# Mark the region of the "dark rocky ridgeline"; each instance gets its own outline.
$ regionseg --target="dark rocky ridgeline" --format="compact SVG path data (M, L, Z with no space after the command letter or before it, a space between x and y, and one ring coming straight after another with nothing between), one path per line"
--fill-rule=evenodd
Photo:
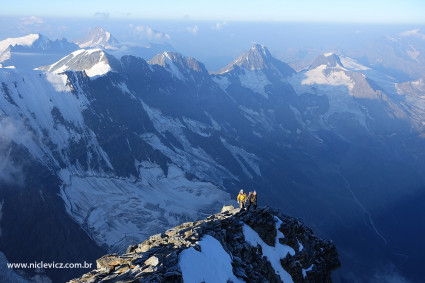
M263 249L261 245L253 246L245 240L244 225L251 227L266 245L276 246L276 236L280 244L287 245L296 252L292 255L288 254L280 259L281 266L291 275L294 282L331 282L331 272L341 266L334 243L316 237L309 228L297 219L284 215L280 212L266 207L253 211L241 211L230 206L224 206L221 213L209 216L206 220L185 223L161 234L154 235L140 244L130 246L124 255L108 254L97 260L97 269L90 272L77 279L71 280L70 283L85 282L183 282L183 276L179 264L179 254L184 250L192 247L198 251L202 251L198 243L202 237L208 235L213 237L220 242L223 248L231 256L233 273L238 278L247 282L282 282L281 278L276 273L267 257L263 255ZM277 218L281 220L280 226L275 224L280 222Z

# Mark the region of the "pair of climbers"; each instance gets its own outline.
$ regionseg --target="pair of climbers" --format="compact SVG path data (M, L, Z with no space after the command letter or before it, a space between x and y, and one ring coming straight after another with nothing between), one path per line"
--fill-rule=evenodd
M244 191L242 190L241 189L237 197L237 201L239 205L240 209L249 210L251 206L252 205L254 209L255 211L257 207L257 196L256 191L252 192L249 192L248 197ZM247 203L247 207L246 209L246 205Z

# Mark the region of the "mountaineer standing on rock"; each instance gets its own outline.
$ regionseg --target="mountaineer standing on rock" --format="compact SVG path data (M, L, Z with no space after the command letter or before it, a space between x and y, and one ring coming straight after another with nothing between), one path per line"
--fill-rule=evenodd
M251 191L250 191L247 197L247 210L250 210L251 203L250 199L251 200L253 192Z
M241 209L245 209L245 205L247 198L246 193L243 192L243 190L240 190L239 195L237 197L237 201Z
M252 192L249 193L248 198L248 204L247 211L248 209L249 211L252 204L255 211L257 207L257 194L255 190L252 194Z

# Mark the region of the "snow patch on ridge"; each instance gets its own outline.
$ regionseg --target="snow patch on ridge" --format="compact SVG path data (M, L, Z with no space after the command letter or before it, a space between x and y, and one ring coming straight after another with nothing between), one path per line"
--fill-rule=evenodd
M244 282L236 277L233 273L232 259L228 253L224 249L220 242L210 235L205 235L198 243L201 248L200 252L196 250L192 247L184 250L179 254L179 266L182 272L183 282Z
M179 68L175 65L168 52L164 52L163 56L165 57L165 63L167 67L166 69L175 77L180 80L185 80L185 76L180 72Z
M276 273L280 276L282 281L286 283L292 283L294 282L291 276L288 272L284 270L280 262L280 259L285 257L288 253L292 256L295 255L295 251L290 247L286 245L280 244L279 238L284 238L283 232L279 231L279 227L281 226L282 222L278 217L275 216L277 233L275 245L274 247L266 244L257 233L251 227L244 223L243 230L245 239L251 246L256 247L257 245L261 245L263 256L267 257L268 260L274 269Z
M307 272L311 271L312 269L313 271L314 265L313 263L311 266L310 266L306 269L302 268L302 272L304 279L307 275Z
M267 77L262 71L252 70L245 70L243 75L239 76L240 80L242 86L246 88L250 89L254 92L259 94L268 99L268 95L265 90L265 87L271 84Z

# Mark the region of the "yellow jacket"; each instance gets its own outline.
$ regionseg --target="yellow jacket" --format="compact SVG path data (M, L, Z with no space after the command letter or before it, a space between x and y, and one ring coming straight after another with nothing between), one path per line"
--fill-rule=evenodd
M245 202L247 198L247 197L246 193L242 193L244 194L239 194L237 198L237 201L240 202Z

